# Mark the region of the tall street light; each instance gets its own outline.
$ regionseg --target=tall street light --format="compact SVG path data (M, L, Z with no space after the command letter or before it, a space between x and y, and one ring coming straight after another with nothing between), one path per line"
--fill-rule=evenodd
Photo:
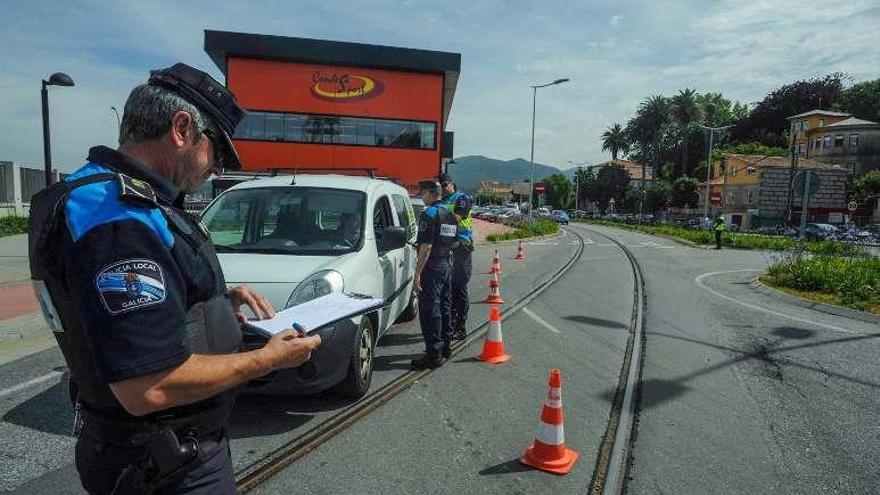
M583 166L588 164L590 162L575 162L571 160L567 160L567 163L574 165L576 169L574 174L575 182L575 211L579 210L578 209L579 184L579 176Z
M529 212L529 219L533 219L533 206L534 184L534 145L535 127L536 105L536 93L538 88L541 88L568 82L569 78L562 78L546 84L529 86L533 89L533 113L532 118L531 141L530 172Z
M696 126L705 130L708 130L710 134L707 163L707 173L706 196L704 212L704 217L708 219L709 218L710 186L712 162L713 138L715 132L725 130L734 126L732 125L716 127L712 127L696 124Z
M51 75L48 81L42 80L41 96L42 110L43 138L45 175L45 181L48 188L52 183L52 170L50 144L50 138L48 108L48 93L47 86L74 86L74 82L69 75L59 72Z

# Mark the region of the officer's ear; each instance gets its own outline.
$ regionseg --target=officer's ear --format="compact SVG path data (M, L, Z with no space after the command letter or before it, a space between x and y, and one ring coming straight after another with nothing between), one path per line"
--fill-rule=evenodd
M195 130L194 121L191 115L187 112L182 110L174 113L171 120L170 138L172 142L176 147L180 148L195 141Z

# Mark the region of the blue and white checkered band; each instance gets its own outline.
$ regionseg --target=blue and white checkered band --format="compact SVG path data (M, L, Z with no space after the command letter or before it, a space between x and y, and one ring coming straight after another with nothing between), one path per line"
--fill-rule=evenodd
M115 263L106 267L97 276L95 282L104 306L110 314L118 314L162 303L166 298L166 292L163 272L159 264L153 261L145 259L132 259Z

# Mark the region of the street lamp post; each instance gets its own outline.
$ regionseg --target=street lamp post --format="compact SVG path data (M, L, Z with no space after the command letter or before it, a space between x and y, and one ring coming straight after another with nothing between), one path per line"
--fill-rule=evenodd
M579 210L578 209L579 183L579 176L583 166L584 165L588 164L588 162L575 162L571 160L567 160L568 163L575 165L576 169L574 176L575 180L575 211Z
M532 117L531 140L530 168L529 203L529 219L533 219L533 205L534 183L534 154L536 105L536 97L537 89L567 82L569 78L562 78L546 84L529 86L533 89L533 112Z
M696 126L709 131L710 135L708 152L707 163L707 176L706 195L704 212L704 216L707 220L709 217L710 189L711 172L712 164L712 153L714 132L724 130L734 126L733 125L714 127L712 127L696 124Z
M55 73L50 76L49 80L42 80L41 93L42 114L43 134L45 180L47 187L52 184L52 171L50 142L49 118L48 111L48 93L47 86L74 86L74 82L67 74L61 73Z

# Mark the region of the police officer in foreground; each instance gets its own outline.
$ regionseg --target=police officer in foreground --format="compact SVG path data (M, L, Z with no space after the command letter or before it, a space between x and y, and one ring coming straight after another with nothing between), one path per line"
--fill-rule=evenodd
M457 228L457 234L458 246L453 250L452 289L453 338L457 340L464 340L467 336L466 325L469 309L469 302L468 285L472 272L472 253L474 249L472 210L472 199L462 192L456 191L456 185L449 174L442 174L439 178L443 191L445 205L446 209L454 215L458 223Z
M415 289L419 294L419 318L426 349L424 356L411 362L413 369L436 368L442 366L444 359L451 357L451 343L453 330L451 311L451 253L457 242L457 221L453 214L447 210L442 199L441 185L433 180L419 182L419 195L427 207L420 213L419 228L417 238L418 254L414 284Z
M236 387L276 369L302 365L320 344L319 336L303 337L289 329L275 336L260 350L239 353L244 304L259 318L274 316L274 309L263 296L244 286L227 289L212 243L198 220L182 210L185 193L198 191L210 175L241 166L230 137L243 115L232 94L208 75L181 63L152 73L147 83L134 88L126 102L117 151L100 145L89 150L88 163L66 179L38 193L31 206L29 248L32 278L42 307L67 362L71 381L71 398L75 403L76 465L83 487L92 494L185 493L235 494L234 479L225 428L232 410Z

